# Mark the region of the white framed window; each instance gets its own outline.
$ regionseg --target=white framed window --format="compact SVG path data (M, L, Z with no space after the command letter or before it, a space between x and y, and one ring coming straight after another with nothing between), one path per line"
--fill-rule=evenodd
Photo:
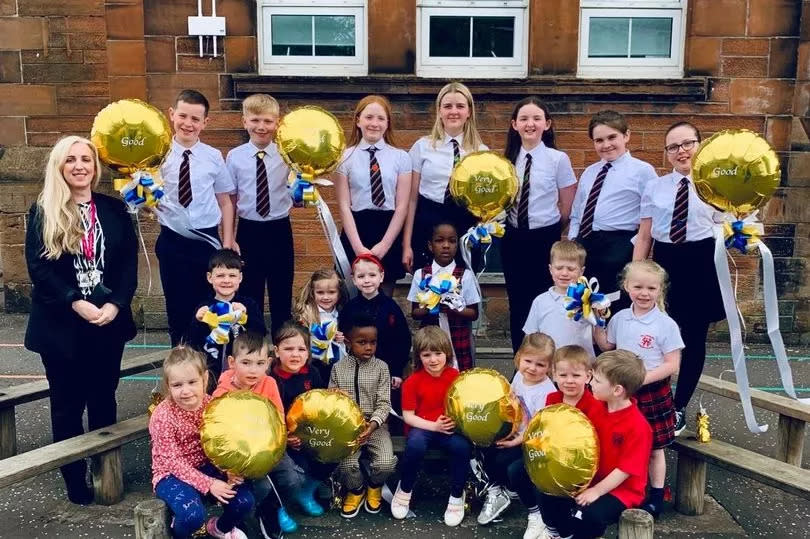
M417 0L417 37L416 74L423 77L510 78L527 76L528 66L528 0Z
M578 76L586 78L683 78L683 65L687 0L580 0L580 21L578 67Z
M368 74L367 35L367 0L257 0L257 27L259 54L259 73L263 75L337 76L359 76Z

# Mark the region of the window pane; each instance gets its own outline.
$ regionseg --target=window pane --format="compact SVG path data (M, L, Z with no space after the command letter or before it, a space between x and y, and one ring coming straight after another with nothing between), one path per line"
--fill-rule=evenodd
M272 55L299 56L312 56L312 17L308 15L271 15Z
M316 56L355 56L355 20L354 16L314 16L315 40L315 52Z
M632 18L631 57L639 58L650 57L659 57L667 58L671 57L672 25L673 19L669 17L663 18Z
M630 18L596 17L590 18L588 52L588 57L595 58L628 57L628 43L630 23Z
M514 57L513 47L514 41L514 29L515 21L514 17L473 17L473 48L472 57Z
M470 52L469 42L470 36L470 17L442 16L430 16L430 32L429 55L433 57L470 57Z

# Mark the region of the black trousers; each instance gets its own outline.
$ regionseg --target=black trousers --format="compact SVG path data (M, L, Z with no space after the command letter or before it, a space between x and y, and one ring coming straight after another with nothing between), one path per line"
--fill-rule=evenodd
M620 299L612 304L610 309L613 314L630 306L629 296L621 288L621 273L625 265L632 260L633 245L630 241L637 231L594 231L586 238L580 237L576 239L587 251L585 276L590 277L596 277L599 282L600 292L609 293L617 290L621 291Z
M57 442L83 434L83 415L86 407L89 430L95 430L115 423L117 418L117 405L115 395L119 380L124 341L102 338L102 329L87 324L79 330L81 338L76 340L81 344L81 349L41 355L50 389L50 407L53 441ZM87 468L86 462L82 459L60 468L68 488L79 483L84 484Z
M206 278L209 259L216 249L205 240L194 240L183 237L165 226L161 226L161 231L156 243L156 255L158 259L161 280L164 294L171 343L174 347L187 337L189 327L199 303L211 295L211 287ZM219 238L217 227L200 231L215 238Z
M510 313L510 328L513 351L517 351L523 339L523 328L533 301L538 295L546 291L553 283L548 267L551 247L561 236L561 226L559 222L550 226L534 229L520 229L507 225L505 234L502 239L502 260Z
M466 233L469 228L475 225L476 219L465 209L452 202L446 204L435 202L419 194L415 215L411 245L414 255L413 270L422 268L434 259L428 248L428 243L432 237L433 226L441 220L448 220L455 225L459 239ZM477 268L480 263L480 249L474 249L472 254L473 265Z
M271 321L271 334L275 334L282 324L291 319L292 301L292 290L294 274L294 250L292 229L289 216L281 219L262 222L240 218L237 233L237 240L244 263L243 272L243 280L240 287L240 292L253 299L257 304L264 313L265 289L269 298Z
M622 513L627 507L617 498L610 494L603 495L590 505L583 507L577 506L572 498L550 496L540 492L539 497L541 512L544 522L549 526L555 528L561 537L572 536L576 539L588 539L601 537L609 525L618 521Z

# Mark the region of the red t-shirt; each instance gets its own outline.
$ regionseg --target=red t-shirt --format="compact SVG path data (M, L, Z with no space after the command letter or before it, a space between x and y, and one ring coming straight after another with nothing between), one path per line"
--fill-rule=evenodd
M600 456L599 467L592 484L597 484L617 467L630 476L610 493L616 497L628 508L637 507L644 499L648 477L648 468L652 445L652 430L646 419L637 407L636 400L632 398L632 405L622 410L600 414L593 421L600 441Z
M440 415L445 413L444 401L448 390L453 381L459 376L459 370L447 366L438 377L434 377L423 369L419 369L404 381L402 388L402 410L412 410L418 417L430 421L436 421Z
M605 407L604 403L597 400L589 389L585 388L583 395L577 403L576 408L583 412L593 423L597 420L597 415L605 413ZM563 403L563 393L560 391L556 391L546 396L546 406Z

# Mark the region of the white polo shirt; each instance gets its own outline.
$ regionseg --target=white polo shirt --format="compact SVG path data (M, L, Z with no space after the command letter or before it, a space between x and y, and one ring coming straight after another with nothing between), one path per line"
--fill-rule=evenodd
M551 337L557 348L569 345L578 345L585 349L589 357L594 357L592 326L588 323L581 320L575 321L567 316L565 308L565 294L557 293L552 286L549 290L537 296L532 303L528 316L523 328L525 334L541 332Z
M558 205L559 199L559 190L572 185L577 182L569 157L564 152L548 147L543 142L528 152L522 148L519 153L515 164L518 179L522 186L527 161L526 156L531 154L532 158L529 180L530 184L528 214L529 228L534 229L552 225L560 221L561 216ZM518 227L517 217L519 202L519 198L508 213L508 221L510 225Z
M463 140L463 133L455 137L445 136L443 141L437 141L435 148L429 136L423 137L416 141L409 152L412 163L412 171L420 174L419 194L435 202L444 203L444 195L453 169L454 154L451 139L455 139L459 146L461 159L470 152L465 151ZM489 149L482 143L475 151L481 151Z
M641 358L647 371L653 370L662 364L664 355L675 350L684 349L684 344L677 323L665 313L659 310L657 306L647 313L639 317L635 316L632 306L615 314L609 321L607 331L607 340L615 345L619 349L631 351Z
M480 303L481 299L475 281L475 277L469 269L465 269L462 276L460 284L461 289L460 293L465 302L465 305L468 306ZM417 302L417 295L420 291L419 286L422 280L422 268L415 271L407 298L410 302ZM444 267L439 266L434 260L431 264L432 276L442 272L452 274L456 267L455 261Z
M595 208L592 231L636 231L639 226L641 201L647 182L658 178L654 168L650 164L635 158L628 151L612 162L612 166L607 173ZM568 236L570 240L578 237L580 225L589 195L597 176L607 161L601 160L586 168L580 177L572 208L571 221Z
M292 206L292 201L287 186L290 170L279 154L275 143L271 143L263 150L249 142L232 149L227 155L226 164L234 180L237 196L237 213L239 217L255 221L269 221L287 217ZM266 168L269 193L270 212L267 217L260 216L256 208L256 167L257 159L256 155L260 150L265 152L263 159Z
M550 377L539 383L532 385L527 385L524 380L521 372L516 372L511 383L511 388L520 401L529 420L539 411L545 408L547 395L558 390L557 389ZM549 369L549 376L552 370Z
M344 151L341 163L335 172L347 177L350 190L351 210L356 212L369 209L378 210L395 210L397 179L400 174L411 172L412 167L411 160L407 152L389 145L383 139L372 145L377 148L375 156L381 172L385 202L381 208L377 206L372 202L370 172L370 153L367 148L373 146L363 139L358 145L350 147Z
M674 171L648 183L642 197L640 218L651 218L651 232L652 238L659 242L671 243L670 233L675 202L681 179L686 177L688 181L688 206L686 236L686 241L697 241L708 238L713 237L713 215L715 210L699 198L691 179L691 175L685 176Z
M181 222L189 224L193 230L218 226L221 220L221 211L216 198L217 194L234 192L235 188L233 181L220 151L199 141L190 148L189 165L192 199L188 207L183 207L178 201L179 171L186 148L182 146L173 139L170 151L159 171L164 182L164 195L160 201L160 209L157 213L159 222L166 227Z

